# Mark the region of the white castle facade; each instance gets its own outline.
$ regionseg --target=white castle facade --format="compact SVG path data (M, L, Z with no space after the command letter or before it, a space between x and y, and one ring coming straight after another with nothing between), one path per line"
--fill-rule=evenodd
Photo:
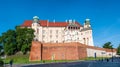
M34 34L35 36L35 38L34 39L41 42L48 43L63 43L74 42L78 42L86 45L93 46L94 46L93 41L92 31L90 23L90 20L88 19L86 19L83 26L79 24L79 23L74 20L68 20L67 22L67 20L64 22L55 22L57 21L50 22L47 20L40 20L39 17L35 16L34 15L33 20L25 21L23 25L21 26L25 27L29 27L35 30Z

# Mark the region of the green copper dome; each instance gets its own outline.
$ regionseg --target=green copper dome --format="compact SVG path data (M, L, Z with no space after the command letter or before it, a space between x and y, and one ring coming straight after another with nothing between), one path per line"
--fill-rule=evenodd
M90 19L86 19L85 21L85 25L90 25Z

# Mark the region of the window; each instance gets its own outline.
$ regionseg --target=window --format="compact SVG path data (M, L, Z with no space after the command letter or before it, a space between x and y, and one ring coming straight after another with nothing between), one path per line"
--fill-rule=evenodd
M42 34L45 34L45 30L44 31L43 29Z
M56 34L58 34L58 30L56 30Z
M39 29L37 27L37 34L39 34Z
M58 41L55 42L58 43Z
M60 31L63 33L64 33L64 30Z
M83 35L83 33L80 34Z
M52 38L52 35L50 35L50 38Z
M75 29L75 27L72 28Z
M86 40L87 39L83 38L84 44L86 44Z
M50 35L52 32L52 30L50 30Z
M42 38L45 38L45 35L42 35Z
M56 38L58 38L58 35L56 35Z
M70 27L67 28L70 29Z

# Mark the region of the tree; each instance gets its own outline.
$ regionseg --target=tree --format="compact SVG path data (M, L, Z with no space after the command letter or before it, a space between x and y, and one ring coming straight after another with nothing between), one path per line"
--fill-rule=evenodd
M22 28L18 26L17 25L16 30L17 37L16 38L18 51L19 50L23 52L23 54L27 54L25 53L30 50L32 39L33 41L34 35L34 30L31 28Z
M8 30L7 32L3 33L1 37L0 38L0 43L3 44L4 48L4 50L5 54L10 55L14 54L15 53L17 48L16 45L16 34L14 30Z
M3 48L2 45L0 45L0 53Z
M33 41L34 35L34 30L31 28L22 28L19 26L17 26L15 30L9 30L6 32L1 35L3 36L0 36L0 44L3 44L4 48L4 50L5 54L10 55L12 55L19 51L22 51L24 55L25 54L30 50L32 39Z
M117 48L117 54L120 55L120 43L119 46Z
M5 53L1 50L3 50L3 46L1 44L0 46L0 56L4 54Z
M104 48L112 49L113 47L113 45L111 45L111 42L108 42L104 44L103 47Z

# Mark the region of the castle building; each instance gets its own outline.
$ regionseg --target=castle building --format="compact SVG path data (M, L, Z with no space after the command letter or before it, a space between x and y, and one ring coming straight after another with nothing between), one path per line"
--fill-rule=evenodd
M24 27L31 28L35 30L34 35L35 35L34 40L36 40L43 43L66 43L73 42L77 42L90 46L94 46L93 42L92 29L90 23L90 19L86 19L84 23L84 25L82 25L78 22L74 20L67 20L64 22L56 22L55 20L52 22L47 21L49 20L43 20L39 19L39 17L38 16L34 16L33 19L34 20L27 20L20 26Z

